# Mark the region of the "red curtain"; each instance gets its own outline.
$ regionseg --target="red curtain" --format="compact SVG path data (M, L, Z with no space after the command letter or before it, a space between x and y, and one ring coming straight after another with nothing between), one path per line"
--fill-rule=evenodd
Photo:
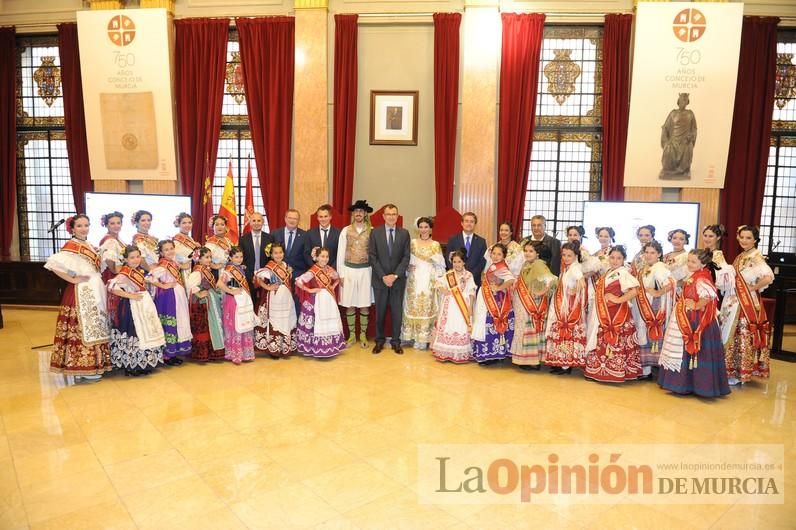
M720 206L720 221L728 231L723 247L728 261L732 261L739 251L734 237L736 228L743 224L759 224L761 216L772 121L776 69L777 17L754 17L746 16L743 21L735 101L727 168Z
M433 17L434 23L434 111L436 211L440 212L453 206L453 198L458 107L459 79L460 28L461 13L435 13Z
M500 80L499 138L498 145L498 222L510 221L518 232L521 226L531 154L539 71L539 64L545 18L545 14L525 14L503 13L501 17L503 29Z
M0 217L0 258L6 259L10 257L10 250L13 234L14 218L16 214L16 124L15 106L16 76L16 50L15 27L2 27L0 31L0 203L2 210Z
M333 175L332 204L343 212L352 203L355 155L358 82L358 14L336 14L335 19L334 94L333 139Z
M280 226L285 213L289 206L294 85L295 26L293 17L279 16L260 18L237 18L236 23L239 34L241 57L247 105L258 174L270 227Z
M624 201L624 171L628 129L629 107L630 50L632 15L626 14L609 14L605 16L602 89L603 97L603 111L602 198L607 201Z
M86 134L79 49L76 23L62 23L57 26L64 102L64 116L68 158L74 202L76 212L85 212L85 193L93 190L93 183L91 179Z
M229 19L182 19L175 22L176 31L175 60L176 111L181 185L182 193L190 195L192 203L192 215L194 219L192 235L198 241L204 241L209 217L213 214L212 196L208 190L210 198L205 202L205 181L208 176L211 187L214 176L221 122L229 23Z

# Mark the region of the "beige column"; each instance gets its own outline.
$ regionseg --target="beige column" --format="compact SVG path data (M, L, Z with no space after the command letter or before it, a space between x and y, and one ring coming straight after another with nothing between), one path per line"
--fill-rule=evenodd
M295 38L296 52L294 102L294 132L293 141L294 161L293 190L292 205L301 212L302 227L307 228L312 214L318 206L329 201L327 94L328 90L327 69L327 43L328 19L327 0L295 0Z
M460 212L473 211L479 216L477 231L489 240L494 239L496 220L496 200L497 106L501 32L499 1L466 0L462 38L463 61L460 164L458 192L458 208Z
M662 200L662 188L658 187L625 187L625 200L629 201L652 202L658 202Z

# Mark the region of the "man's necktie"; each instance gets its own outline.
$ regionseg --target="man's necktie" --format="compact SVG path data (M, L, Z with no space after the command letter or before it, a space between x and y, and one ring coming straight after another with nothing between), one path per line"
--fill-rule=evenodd
M254 266L255 270L259 270L260 266L260 252L259 235L253 235L253 242L255 258L254 262Z
M290 231L289 233L289 237L286 252L286 254L289 254L291 250L293 244L294 236L294 231Z
M393 235L394 229L392 228L389 229L388 246L388 253L391 257L392 253L392 250L394 242L394 233Z
M327 235L328 229L322 229L321 243L321 247L325 247L326 245L325 246Z
M471 236L467 236L465 242L466 256L469 257L470 248L471 244Z

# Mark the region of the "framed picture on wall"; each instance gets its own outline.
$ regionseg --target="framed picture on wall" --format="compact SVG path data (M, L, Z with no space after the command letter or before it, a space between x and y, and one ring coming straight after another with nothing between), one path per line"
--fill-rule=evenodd
M417 145L418 131L418 91L391 91L371 90L370 122L370 145Z

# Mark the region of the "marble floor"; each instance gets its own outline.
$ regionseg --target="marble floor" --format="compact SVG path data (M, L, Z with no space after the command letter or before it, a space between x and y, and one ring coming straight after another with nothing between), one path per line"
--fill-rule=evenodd
M739 528L795 528L796 472L786 467L786 505L743 505L419 505L416 492L417 443L783 443L787 464L796 463L796 364L773 361L771 380L749 384L725 399L712 401L671 396L648 381L610 387L576 377L523 372L508 366L485 367L439 364L426 352L408 350L402 357L387 351L376 357L357 347L328 362L301 358L277 361L259 358L252 364L236 366L229 363L165 368L146 378L105 377L100 383L74 385L48 371L47 348L55 321L55 312L4 308L5 329L0 330L0 529L88 529L397 528Z

